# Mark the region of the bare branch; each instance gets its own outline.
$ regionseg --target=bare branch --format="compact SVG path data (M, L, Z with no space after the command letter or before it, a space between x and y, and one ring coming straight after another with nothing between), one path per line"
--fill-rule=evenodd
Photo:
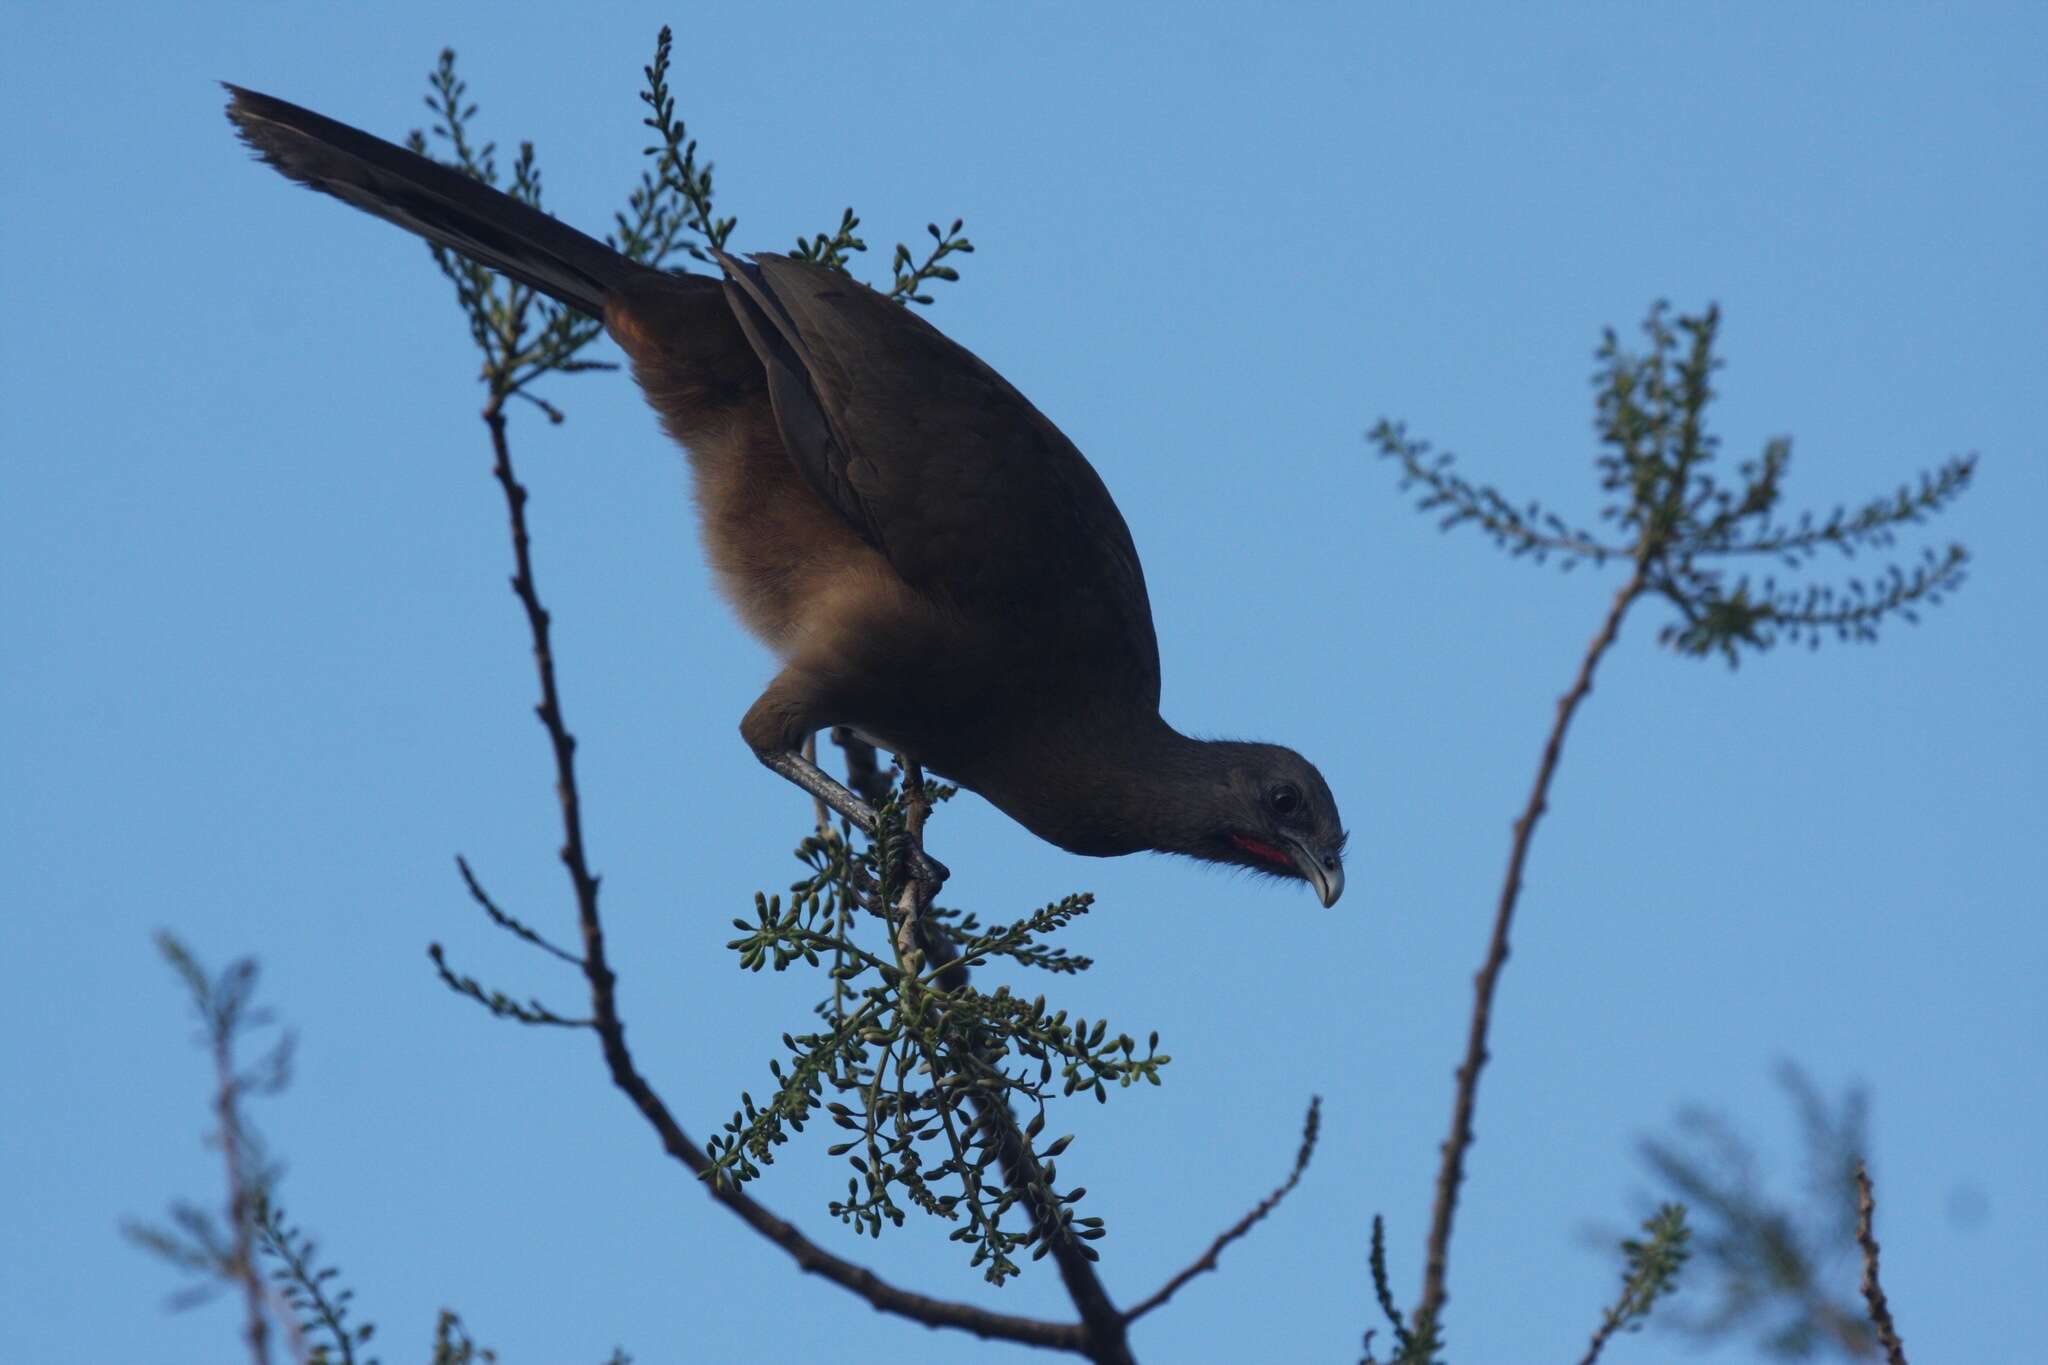
M1875 1205L1873 1188L1865 1163L1859 1161L1854 1172L1858 1191L1858 1213L1856 1240L1861 1251L1863 1267L1861 1289L1867 1303L1870 1317L1887 1357L1888 1365L1908 1365L1902 1342L1896 1330L1879 1276L1879 1246L1873 1231Z
M570 964L580 968L584 963L582 959L554 944L522 922L500 909L480 884L465 858L457 855L457 866L465 885L473 899L492 921L517 937Z
M1529 798L1514 826L1514 838L1487 953L1475 980L1475 1000L1464 1059L1459 1068L1449 1137L1443 1145L1427 1247L1422 1295L1414 1316L1414 1334L1425 1339L1438 1329L1446 1290L1448 1248L1466 1153L1473 1140L1472 1122L1480 1073L1488 1057L1487 1042L1493 997L1501 971L1509 955L1509 932L1522 884L1523 869L1536 824L1547 807L1548 790L1560 758L1565 737L1577 709L1590 692L1596 666L1614 642L1627 609L1646 588L1646 567L1639 557L1634 573L1616 594L1605 619L1589 645L1574 682L1558 702L1556 719L1546 742Z
M1302 1140L1292 1168L1285 1180L1240 1219L1216 1238L1202 1256L1168 1281L1160 1290L1125 1313L1125 1321L1133 1321L1165 1303L1183 1286L1201 1273L1216 1270L1221 1253L1230 1243L1246 1235L1276 1207L1299 1183L1312 1156L1319 1135L1320 1096L1313 1096L1304 1121Z
M593 1026L592 1019L564 1016L531 996L522 1003L498 990L486 987L474 977L457 972L450 967L440 943L429 944L428 954L441 981L454 993L475 1001L495 1017L527 1025L572 1028L588 1028Z
M227 1220L232 1240L232 1272L242 1292L245 1310L244 1334L252 1365L267 1365L270 1360L267 1295L253 1255L253 1227L264 1198L261 1173L253 1173L243 1146L245 1127L240 1114L241 1083L232 1056L233 1026L216 1028L211 1043L217 1083L215 1103L220 1147L228 1178Z

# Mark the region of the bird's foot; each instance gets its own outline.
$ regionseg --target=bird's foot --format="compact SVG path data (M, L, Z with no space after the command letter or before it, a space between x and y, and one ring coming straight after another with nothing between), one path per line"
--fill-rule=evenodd
M931 857L921 847L913 850L912 857L913 874L920 880L930 884L933 895L948 880L951 874L944 864Z
M757 751L757 756L764 765L808 793L872 838L880 828L880 816L875 808L800 753L792 750ZM910 869L913 877L929 887L928 899L950 878L950 872L944 865L924 852L921 838L912 837L910 853Z

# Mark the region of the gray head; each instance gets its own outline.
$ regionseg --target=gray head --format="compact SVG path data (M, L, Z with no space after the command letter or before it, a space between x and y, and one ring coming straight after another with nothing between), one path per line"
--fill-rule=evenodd
M1347 838L1331 791L1316 767L1295 751L1280 745L1232 741L1211 741L1207 746L1219 785L1210 787L1205 813L1208 832L1183 851L1206 860L1232 864L1263 874L1308 881L1325 907L1334 905L1344 889L1343 852Z

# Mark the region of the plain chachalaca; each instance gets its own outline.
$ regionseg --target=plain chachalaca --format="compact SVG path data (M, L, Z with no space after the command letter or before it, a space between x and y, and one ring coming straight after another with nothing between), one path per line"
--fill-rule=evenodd
M717 256L723 279L654 270L454 170L292 104L232 86L228 114L243 140L282 174L408 229L604 322L668 432L688 450L709 561L744 623L777 653L783 667L742 719L741 732L760 760L872 833L875 812L801 755L807 737L839 724L980 794L1039 836L1074 853L1106 856L1155 849L1309 881L1326 907L1341 895L1343 832L1333 797L1314 765L1284 746L1185 737L1159 716L1160 666L1144 576L1127 526L1096 472L1057 428L989 367L905 308L838 272L778 255Z

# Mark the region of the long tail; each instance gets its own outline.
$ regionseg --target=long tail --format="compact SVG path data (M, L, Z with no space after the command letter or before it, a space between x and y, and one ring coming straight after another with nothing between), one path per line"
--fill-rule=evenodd
M226 114L245 143L284 175L467 256L590 316L603 318L607 297L631 280L651 272L611 248L502 193L417 154L288 102L228 84L232 96Z

